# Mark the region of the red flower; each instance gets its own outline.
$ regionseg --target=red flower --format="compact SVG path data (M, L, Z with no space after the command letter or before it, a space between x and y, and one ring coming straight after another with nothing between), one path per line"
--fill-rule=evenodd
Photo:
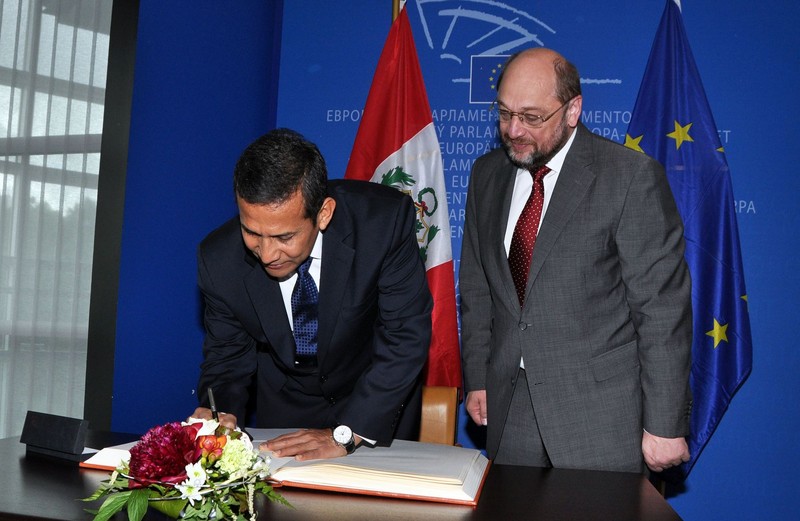
M197 446L201 451L202 457L206 458L209 465L212 464L222 456L223 449L227 442L227 436L204 435L197 438Z
M182 428L187 431L193 441L195 438L196 440L198 432L203 428L203 422L197 422L190 424L182 425Z
M200 455L194 439L197 431L195 428L183 428L179 422L174 422L150 429L130 451L131 456L129 467L134 480L130 480L129 487L134 488L140 488L156 482L175 484L186 479L185 466L189 463L194 463Z

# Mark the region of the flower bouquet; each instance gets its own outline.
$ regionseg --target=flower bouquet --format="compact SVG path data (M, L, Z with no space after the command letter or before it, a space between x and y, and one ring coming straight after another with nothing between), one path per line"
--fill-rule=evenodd
M264 494L269 500L290 504L264 481L269 474L268 462L253 447L250 439L239 430L232 431L219 425L216 421L191 419L190 423L175 422L151 428L131 450L129 463L123 462L86 501L105 500L98 510L86 510L95 515L94 521L105 521L125 507L130 521L141 521L149 506L173 518L181 517L187 520L232 519L244 521L246 512L251 520L255 520L254 497L256 493Z

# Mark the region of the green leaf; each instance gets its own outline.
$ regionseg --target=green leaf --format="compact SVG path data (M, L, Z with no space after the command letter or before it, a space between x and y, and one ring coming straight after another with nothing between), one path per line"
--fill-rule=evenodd
M433 225L429 228L428 235L428 242L429 244L440 230L437 226Z
M156 483L149 485L149 488L154 490L157 491L160 496L164 496L169 490L173 490ZM156 496L152 496L150 497L154 497Z
M206 501L202 502L197 502L193 505L187 505L184 511L184 519L191 519L206 520L210 518L211 513L213 506L211 501Z
M401 185L409 186L413 185L415 181L410 175L403 171L401 167L396 167L384 174L381 179L381 184L395 187L399 189Z
M130 491L111 494L101 506L93 521L106 521L124 508L128 501L130 496Z
M293 509L295 508L291 503L280 494L271 489L266 495L269 500L273 502L276 502L283 505Z
M150 501L149 506L173 519L178 519L181 513L187 505L188 501L189 500L177 498L173 500L166 500Z
M265 482L260 482L256 484L256 491L260 492L266 496L270 501L279 503L288 507L294 508L281 494L275 491L273 487Z
M128 485L128 479L118 478L116 479L111 479L103 481L98 487L92 495L86 498L82 498L81 501L85 501L87 502L94 501L104 496L126 490ZM112 476L112 478L117 475L116 471Z
M88 502L94 501L105 495L110 493L111 491L109 488L101 485L91 496L84 498L80 499L81 501Z
M230 506L224 502L220 501L221 502L218 502L216 506L219 512L220 511L221 511L225 519L227 519L231 517L233 517L234 513Z
M150 491L146 488L139 489L133 490L127 505L127 513L130 521L141 521L146 513L148 506L148 499L150 495Z

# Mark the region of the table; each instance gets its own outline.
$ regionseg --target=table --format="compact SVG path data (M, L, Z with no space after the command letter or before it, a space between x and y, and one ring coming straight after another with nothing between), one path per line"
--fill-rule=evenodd
M588 471L492 465L477 508L464 506L296 489L282 488L281 492L293 505L294 509L264 501L258 502L259 519L272 521L301 520L351 521L366 520L390 521L423 519L428 521L449 520L467 520L528 519L540 521L581 519L623 521L627 520L672 521L681 519L643 475L631 473ZM25 446L16 438L0 439L0 520L40 520L45 519L91 521L91 516L83 510L86 506L98 507L99 503L88 504L76 500L90 495L110 473L77 467L76 463L34 455L26 455ZM100 447L122 443L136 439L135 435L90 433L86 446ZM150 509L146 520L161 520L168 519ZM125 519L125 515L118 515L113 519Z

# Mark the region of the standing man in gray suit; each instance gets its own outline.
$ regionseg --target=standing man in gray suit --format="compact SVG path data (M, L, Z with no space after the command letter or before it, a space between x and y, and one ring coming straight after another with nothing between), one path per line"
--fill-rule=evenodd
M487 452L498 463L639 472L647 467L658 472L687 460L690 409L691 291L689 274L685 263L682 225L663 169L655 160L591 133L580 121L582 102L579 74L574 66L554 51L536 47L510 57L498 83L497 111L503 146L476 160L470 179L460 273L463 356L467 411L475 423L487 426Z

